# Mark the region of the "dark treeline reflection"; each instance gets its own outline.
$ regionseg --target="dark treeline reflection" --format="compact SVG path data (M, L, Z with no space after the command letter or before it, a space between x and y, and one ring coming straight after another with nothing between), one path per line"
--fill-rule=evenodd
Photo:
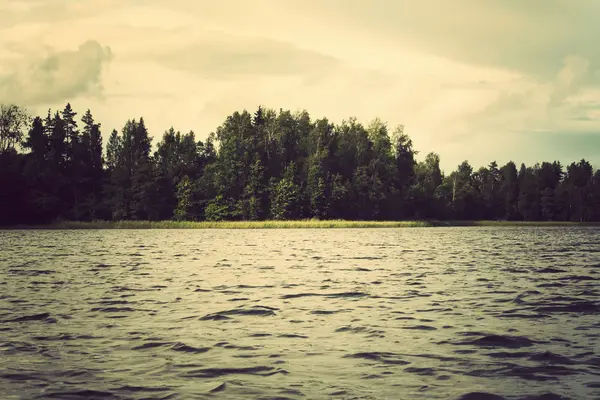
M4 105L0 111L0 224L47 223L57 219L74 220L167 220L193 220L337 218L353 220L374 219L446 219L469 220L486 219L600 221L600 171L595 172L585 159L564 167L558 162L545 162L531 166L509 162L503 167L494 162L475 171L466 160L447 176L440 169L440 157L430 152L423 161L417 163L411 139L400 126L389 132L385 123L376 119L366 126L352 118L336 126L325 119L311 120L307 112L277 111L260 107L253 115L246 111L233 113L203 142L192 133L182 134L171 128L163 134L154 151L143 118L127 121L120 132L112 131L103 153L101 129L89 110L80 116L67 104L63 111L32 119L18 106Z

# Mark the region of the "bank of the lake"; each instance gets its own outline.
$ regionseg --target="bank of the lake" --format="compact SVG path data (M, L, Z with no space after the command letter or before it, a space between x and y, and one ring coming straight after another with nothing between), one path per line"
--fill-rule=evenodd
M20 225L3 228L7 229L291 229L372 228L405 228L428 227L496 227L521 227L525 226L536 227L567 226L600 226L600 222L541 221L491 221L487 220L475 221L444 221L434 220L390 221L370 221L322 220L310 219L308 220L289 220L243 221L134 221L127 220L121 221L60 221L45 225Z

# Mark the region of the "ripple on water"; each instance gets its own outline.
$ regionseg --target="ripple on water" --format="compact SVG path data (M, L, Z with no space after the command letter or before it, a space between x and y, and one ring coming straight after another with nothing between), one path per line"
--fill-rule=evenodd
M279 309L263 306L254 306L250 308L239 308L221 311L214 313L208 314L199 319L203 321L210 320L214 320L216 321L230 319L230 316L274 316L276 315L275 311Z
M450 343L454 345L473 346L492 348L500 347L517 349L524 347L530 347L537 343L540 343L523 336L516 336L493 334L488 334L476 332L467 332L460 334L462 336L477 337L473 339L467 339L451 342L440 342L443 343Z
M370 361L374 361L379 362L384 364L405 365L410 364L410 362L403 359L398 355L393 353L387 352L364 352L360 353L350 354L343 357L347 358L362 359Z
M263 399L378 398L490 400L555 400L600 398L599 315L600 310L598 228L464 228L341 230L170 230L44 231L0 231L0 242L4 244L0 262L0 398L97 399L172 399L205 398Z
M280 374L289 374L285 369L277 369L273 367L263 366L255 366L257 367L237 368L207 368L197 369L181 374L181 377L186 378L214 378L232 375L245 375L270 376Z

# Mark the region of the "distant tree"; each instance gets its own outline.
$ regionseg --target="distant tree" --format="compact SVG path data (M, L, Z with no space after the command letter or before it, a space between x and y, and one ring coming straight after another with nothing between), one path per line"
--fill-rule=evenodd
M523 163L518 174L519 188L518 208L520 213L526 221L534 221L540 219L540 204L538 180L539 165L527 168Z
M205 211L206 220L211 221L220 221L230 219L232 214L231 209L231 205L224 199L222 195L217 195L213 200L209 201Z
M251 167L246 181L246 185L236 205L237 215L243 219L248 220L258 220L263 218L263 201L266 189L263 183L264 168L258 156L256 158Z
M415 214L414 206L407 201L407 193L410 186L414 183L416 162L415 157L418 153L413 147L412 139L404 132L404 125L399 125L394 131L392 135L392 142L394 157L396 168L395 172L394 185L397 195L398 203L396 207L396 211L393 216L394 219L401 218L406 218Z
M192 184L188 176L184 175L177 185L177 206L174 215L174 219L179 221L186 220L193 220L194 218L192 208L193 208L192 195Z
M501 178L500 179L500 193L499 193L503 206L504 210L500 217L509 220L517 220L521 218L518 209L519 183L517 168L514 162L510 161L500 169Z
M204 140L198 140L193 131L183 134L172 127L165 131L154 147L143 118L126 121L120 132L113 130L109 136L104 154L101 128L88 109L77 121L77 113L68 102L61 112L49 110L47 115L30 118L25 110L15 105L0 105L0 224L46 223L56 219L92 220L97 218L110 219L157 220L161 219L196 220L335 218L372 220L417 218L600 221L600 174L584 159L564 167L557 161L518 167L511 161L500 167L495 161L475 169L466 159L446 176L441 169L439 155L431 152L420 162L416 162L417 153L402 124L389 132L386 123L376 118L365 126L353 117L334 125L326 117L312 121L308 112L270 109L260 106L252 113L245 110L234 112Z
M415 169L415 182L411 187L409 196L413 204L415 211L414 217L418 219L423 218L439 218L443 216L443 204L436 194L443 182L443 175L440 168L440 158L438 154L434 153L429 153L424 161L418 163Z
M13 104L0 104L0 154L9 151L15 151L23 138L23 133L30 121L30 117L25 109Z
M568 194L569 219L573 221L588 221L593 214L592 208L592 203L593 169L588 161L583 159L578 162L570 164L567 168L565 180L565 188Z
M336 200L330 198L329 205L327 200L328 165L328 161L330 158L330 144L333 133L333 126L326 120L320 120L315 123L314 127L310 134L308 168L305 187L307 192L309 216L317 218L325 218L328 214L332 215L336 214L337 207Z

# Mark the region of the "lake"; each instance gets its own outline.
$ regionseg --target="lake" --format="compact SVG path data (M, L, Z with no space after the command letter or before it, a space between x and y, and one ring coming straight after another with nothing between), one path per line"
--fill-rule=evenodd
M600 398L600 229L589 227L452 228L277 230L71 230L0 231L0 399L322 399L596 399Z

